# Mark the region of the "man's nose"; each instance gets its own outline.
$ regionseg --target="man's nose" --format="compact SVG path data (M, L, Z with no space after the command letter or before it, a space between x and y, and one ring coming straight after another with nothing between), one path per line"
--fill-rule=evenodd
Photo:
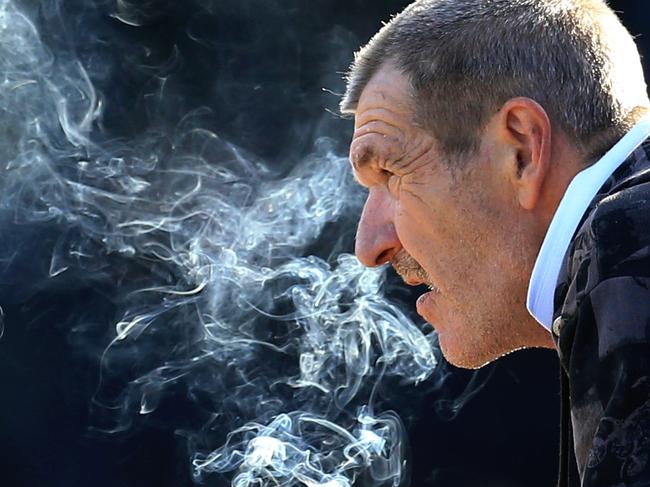
M362 213L358 226L356 238L355 253L360 262L366 266L371 267L379 266L389 262L402 247L396 232L393 221L394 201L386 192L384 188L371 188Z

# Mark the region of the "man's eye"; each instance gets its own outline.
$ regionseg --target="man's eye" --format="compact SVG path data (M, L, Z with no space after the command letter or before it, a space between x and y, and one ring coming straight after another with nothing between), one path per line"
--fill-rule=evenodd
M400 177L394 173L388 170L382 170L382 174L385 178L387 187L389 191L393 194L398 194L400 185Z

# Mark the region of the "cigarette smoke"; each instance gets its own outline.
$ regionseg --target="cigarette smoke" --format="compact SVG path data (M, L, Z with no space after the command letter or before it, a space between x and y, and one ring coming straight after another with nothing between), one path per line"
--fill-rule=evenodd
M170 394L181 392L202 414L202 425L178 426L191 448L190 466L197 481L222 482L224 477L235 486L303 486L402 485L405 481L405 429L397 414L381 408L381 386L388 378L415 385L429 378L436 365L433 335L425 336L404 312L385 298L383 271L364 269L353 256L339 252L346 234L333 229L351 228L363 198L349 174L346 158L337 154L335 139L318 137L310 154L289 170L276 170L213 130L214 107L198 106L184 113L164 112L175 93L172 73L185 61L177 48L166 59L141 60L148 55L145 48L125 50L124 58L151 79L142 97L146 124L125 120L122 132L114 126L123 114L110 93L116 84L115 69L124 60L99 32L85 46L72 34L85 27L81 20L111 14L115 22L140 29L160 10L149 3L88 2L85 9L72 12L59 2L43 2L37 9L8 0L0 0L0 97L3 176L0 186L0 219L4 226L48 226L56 230L55 242L40 249L47 258L45 275L32 286L57 285L71 290L77 280L118 287L116 302L121 315L105 323L114 330L101 353L100 379L93 403L98 429L115 435L128 430L139 417L154 414ZM2 281L9 280L12 262L26 245L18 236L2 243ZM83 347L84 322L70 328ZM315 244L330 248L328 256L312 255ZM187 34L196 43L202 42L198 27ZM213 6L197 2L207 14Z

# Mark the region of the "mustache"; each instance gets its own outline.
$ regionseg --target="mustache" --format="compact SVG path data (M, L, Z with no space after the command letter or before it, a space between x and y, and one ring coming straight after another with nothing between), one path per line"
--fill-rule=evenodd
M420 264L411 256L405 251L401 249L391 260L391 265L404 281L415 279L429 285L432 285L430 276Z

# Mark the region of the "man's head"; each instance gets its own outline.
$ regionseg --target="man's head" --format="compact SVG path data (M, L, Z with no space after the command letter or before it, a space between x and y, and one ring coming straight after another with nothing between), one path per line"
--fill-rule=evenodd
M637 51L630 36L603 2L596 0L425 0L416 2L385 26L355 57L341 111L355 114L355 131L349 154L358 181L370 190L357 235L357 255L364 264L372 266L391 262L409 284L428 284L433 290L419 299L418 310L439 331L441 348L451 362L463 367L477 367L515 349L530 346L553 346L547 332L536 324L525 310L525 295L534 260L550 220L572 176L607 149L628 130L649 104Z

